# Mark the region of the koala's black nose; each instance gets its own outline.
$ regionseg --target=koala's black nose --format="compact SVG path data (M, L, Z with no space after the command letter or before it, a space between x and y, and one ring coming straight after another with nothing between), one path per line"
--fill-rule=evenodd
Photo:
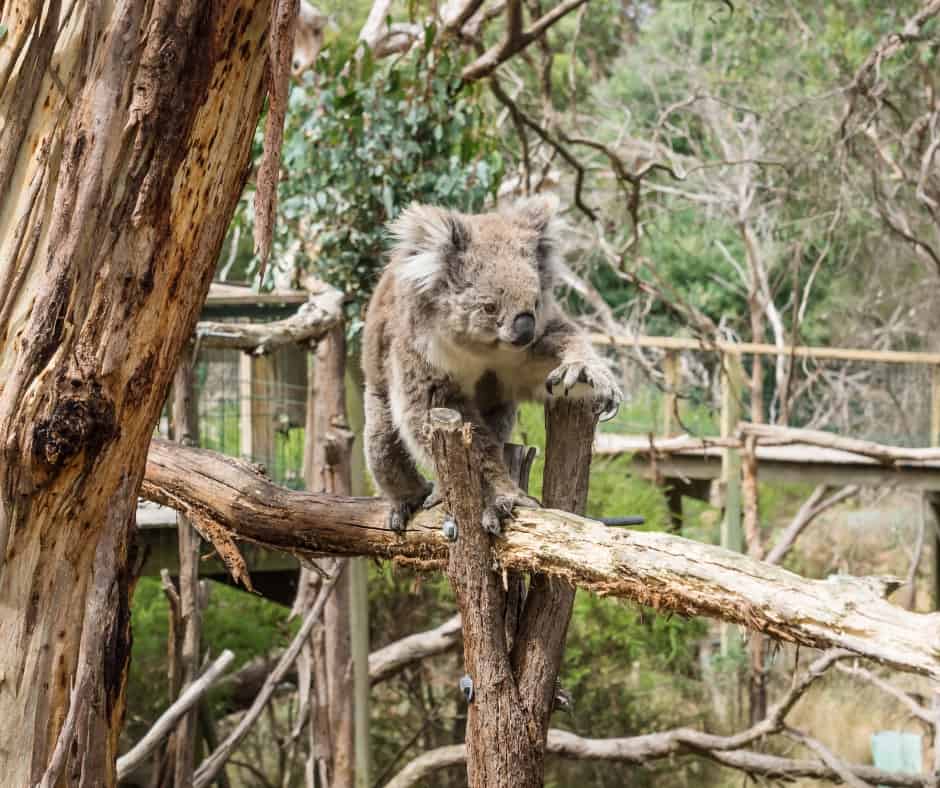
M535 330L535 319L533 314L528 312L524 312L519 314L513 319L512 330L513 335L512 344L516 346L525 346L533 341Z

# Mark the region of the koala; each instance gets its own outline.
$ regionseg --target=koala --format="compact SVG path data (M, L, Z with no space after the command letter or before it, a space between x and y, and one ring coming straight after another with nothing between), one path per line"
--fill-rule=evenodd
M552 293L560 253L555 200L538 196L499 211L471 216L425 205L412 204L389 228L393 242L390 258L367 308L362 362L365 381L365 445L368 468L380 491L391 503L388 526L402 532L415 511L434 502L433 487L418 470L419 465L431 466L428 415L433 406L453 408L471 423L484 451L483 474L489 492L481 525L495 535L514 506L538 506L510 480L501 453L515 423L517 402L557 396L590 397L602 418L614 415L623 399L618 384L589 341L563 313Z

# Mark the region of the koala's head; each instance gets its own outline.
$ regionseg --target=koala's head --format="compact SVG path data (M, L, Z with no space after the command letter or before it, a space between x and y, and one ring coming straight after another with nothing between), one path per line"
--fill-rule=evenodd
M545 306L551 295L559 244L555 219L558 203L552 196L525 199L502 211L470 216L416 203L408 208L391 226L394 243L392 267L400 288L410 289L433 322L435 330L461 345L526 349L540 334L544 324Z

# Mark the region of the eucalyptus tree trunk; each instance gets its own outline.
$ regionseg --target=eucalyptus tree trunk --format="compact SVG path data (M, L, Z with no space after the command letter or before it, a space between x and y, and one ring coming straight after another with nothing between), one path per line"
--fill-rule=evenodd
M133 580L131 539L137 498L151 436L184 343L188 340L207 291L221 243L247 173L251 142L263 99L270 4L240 0L122 0L93 3L19 0L0 4L0 196L0 609L0 773L4 786L112 786L130 649L129 596Z

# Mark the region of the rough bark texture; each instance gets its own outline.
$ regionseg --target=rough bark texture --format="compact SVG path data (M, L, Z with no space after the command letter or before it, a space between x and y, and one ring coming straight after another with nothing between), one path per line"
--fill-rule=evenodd
M491 537L481 526L483 503L488 492L480 469L484 466L470 428L454 411L438 409L431 413L435 466L448 513L457 521L458 538L450 547L446 572L455 590L463 624L465 670L473 682L473 698L469 708L466 733L468 778L471 788L543 785L545 742L575 589L569 582L534 574L524 596L519 573L494 564ZM582 511L586 500L595 419L587 402L556 402L546 409L548 451L542 494L546 502ZM521 614L511 610L521 604Z
M313 677L313 699L310 718L311 760L307 768L308 785L312 787L314 767L320 775L322 783L335 788L352 788L354 781L353 696L353 676L350 631L350 593L351 573L345 571L345 558L336 571L344 571L344 576L326 602L322 625L316 629L311 639L311 647L303 657L311 661L307 670ZM305 461L307 490L338 495L348 495L351 489L350 456L353 436L348 428L345 404L345 364L346 356L345 327L340 320L317 347L314 370L309 381L307 454ZM303 568L301 588L316 583L319 578L313 570Z
M545 509L519 509L491 550L501 569L543 573L599 594L624 597L664 612L705 616L739 624L782 640L822 648L836 645L902 669L940 678L940 614L915 614L888 602L884 597L901 583L895 578L833 576L824 580L811 580L731 551L668 534L614 529L576 515ZM303 556L328 554L396 559L428 568L442 568L448 554L448 544L441 532L443 513L437 510L416 515L403 536L386 529L387 505L379 499L347 498L292 491L277 487L247 464L209 451L181 448L157 439L152 445L142 492L148 499L184 510L212 531Z
M499 788L503 786L537 786L540 766L532 760L532 740L536 732L519 691L509 658L505 629L506 596L501 573L493 568L491 537L482 527L483 503L485 494L481 450L473 442L472 428L453 410L433 409L429 418L433 432L433 455L446 510L456 521L459 536L451 546L446 570L456 595L464 632L464 668L473 683L473 696L469 706L466 732L468 781L470 788Z
M149 441L184 342L190 337L246 173L252 137L262 103L268 5L245 0L176 3L129 0L103 4L47 2L11 2L0 7L0 23L9 28L0 54L0 115L4 120L0 160L0 559L0 677L0 772L6 785L112 786L130 646L128 598L130 535Z
M200 664L202 611L199 602L199 571L201 538L184 514L178 514L177 527L179 558L179 602L182 632L180 648L180 688L184 689L197 679ZM181 356L173 385L173 438L183 445L198 445L199 436L197 402L194 389L193 356L191 350L187 346ZM194 704L188 712L181 717L174 738L174 755L173 784L176 788L187 788L192 782L195 764L195 748L198 719L198 706Z
M520 681L520 689L533 719L537 725L537 737L534 743L539 764L544 764L544 748L550 715L554 704L556 677L563 657L565 639L575 595L575 586L566 579L536 573L531 579L520 629L512 655L513 668ZM592 451L592 443L597 420L588 401L562 400L550 401L545 408L546 430L546 459L543 477L542 501L545 506L580 514L584 512L587 498ZM542 775L541 770L537 776L541 785Z

